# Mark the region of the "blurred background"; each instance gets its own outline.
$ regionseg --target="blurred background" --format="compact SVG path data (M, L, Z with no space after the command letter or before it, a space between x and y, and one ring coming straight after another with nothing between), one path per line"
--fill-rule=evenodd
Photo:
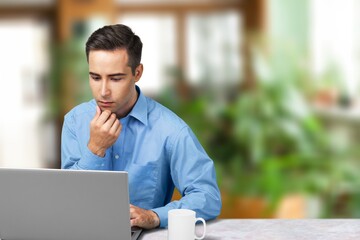
M360 152L357 147L360 140L360 14L360 0L303 0L299 1L277 0L21 0L0 0L0 100L2 104L0 124L0 167L59 168L61 130L64 114L78 104L92 98L88 84L88 71L84 45L90 33L106 24L121 23L129 25L142 40L144 73L139 85L144 93L170 108L189 124L216 165L217 177L223 199L222 218L360 218Z

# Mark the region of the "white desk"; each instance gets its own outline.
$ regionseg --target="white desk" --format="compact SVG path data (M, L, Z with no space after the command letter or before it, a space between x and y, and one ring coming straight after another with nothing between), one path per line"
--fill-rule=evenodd
M207 222L207 234L205 238L207 240L217 240L222 239L231 240L235 239L244 240L360 240L360 220L344 219L312 219L290 220L263 219L259 220L221 219L223 220L218 220ZM140 240L167 240L167 229L158 229L144 232L140 238ZM201 224L196 227L201 232L202 228Z

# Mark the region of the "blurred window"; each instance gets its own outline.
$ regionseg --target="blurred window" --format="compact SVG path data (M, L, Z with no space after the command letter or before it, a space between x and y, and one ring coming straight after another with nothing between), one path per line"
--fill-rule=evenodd
M340 89L351 96L358 94L360 84L360 71L359 67L360 63L360 33L359 29L360 17L359 13L360 7L360 2L357 0L318 0L316 1L311 1L311 51L312 55L314 72L319 77L330 71L337 74L339 79L335 79L341 82L343 89Z
M240 49L242 38L242 21L240 12L231 10L207 11L192 11L190 6L185 15L184 32L185 36L179 36L178 29L180 19L176 13L172 12L159 14L160 13L139 13L141 12L124 13L119 16L118 22L131 26L135 33L139 35L144 43L143 52L144 74L139 84L146 93L156 95L173 80L174 76L177 72L180 62L177 52L178 41L184 38L185 76L189 83L196 86L204 83L216 86L225 86L238 83L242 76Z
M234 11L227 11L223 12L199 13L190 13L187 17L186 27L187 41L187 77L191 83L196 85L204 83L211 84L218 86L228 85L234 83L238 83L242 75L241 70L240 48L241 38L241 18L239 13Z
M176 37L175 26L176 22L174 16L169 14L164 14L160 15L156 14L138 14L135 13L131 14L123 14L118 18L118 22L130 26L135 33L140 37L143 43L142 63L144 64L144 70L143 75L138 84L146 94L154 95L158 94L167 84L168 74L169 70L177 64L176 59Z
M48 54L49 40L49 26L42 22L38 22L31 19L15 20L7 20L1 19L0 24L0 63L1 68L0 75L1 84L0 97L2 116L0 120L0 166L7 167L44 167L47 151L52 151L51 155L55 156L55 152L53 148L48 148L47 144L52 144L51 139L43 139L43 118L45 111L44 95L43 90L44 78L49 66L49 58Z

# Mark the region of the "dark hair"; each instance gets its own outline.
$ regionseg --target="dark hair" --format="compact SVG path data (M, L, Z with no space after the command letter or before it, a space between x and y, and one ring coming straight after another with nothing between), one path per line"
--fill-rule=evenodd
M140 39L129 27L122 24L118 24L112 25L105 26L95 31L88 39L86 43L86 53L87 61L89 61L89 54L91 50L108 50L110 51L120 49L125 49L127 52L129 60L128 61L128 66L130 66L134 75L135 73L135 68L139 65L141 61L142 47L142 43Z

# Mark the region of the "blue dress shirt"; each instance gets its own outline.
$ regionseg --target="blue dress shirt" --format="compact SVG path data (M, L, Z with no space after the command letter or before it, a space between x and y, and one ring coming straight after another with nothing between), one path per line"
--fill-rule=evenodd
M170 110L150 98L143 95L138 87L136 87L139 94L138 100L129 114L120 120L123 126L119 137L112 147L108 148L104 157L100 157L92 153L87 146L90 135L90 122L96 114L96 101L92 100L77 106L65 115L62 133L61 152L62 168L67 169L124 171L128 172L130 204L156 212L160 219L160 227L166 227L168 223L168 211L177 208L185 208L195 210L198 216L207 220L212 219L219 215L221 207L221 199L219 190L217 185L215 171L213 162L206 153L188 125ZM182 195L181 200L170 202L175 186Z

